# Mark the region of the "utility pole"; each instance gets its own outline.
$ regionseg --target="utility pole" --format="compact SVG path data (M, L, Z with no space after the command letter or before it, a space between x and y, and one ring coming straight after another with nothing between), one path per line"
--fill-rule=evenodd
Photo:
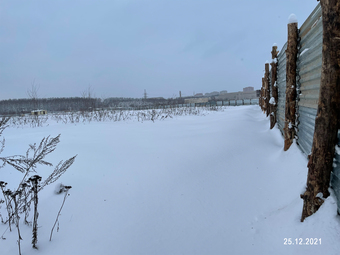
M181 91L179 91L179 96L181 99Z
M147 96L146 89L144 89L144 99L147 99Z

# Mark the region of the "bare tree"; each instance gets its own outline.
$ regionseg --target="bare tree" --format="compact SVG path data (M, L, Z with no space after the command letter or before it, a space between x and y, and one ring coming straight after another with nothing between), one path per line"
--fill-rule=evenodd
M95 106L95 94L91 85L89 85L88 88L81 92L81 95L83 99L84 105L87 111L88 110L92 110Z
M31 84L31 86L28 90L27 88L27 96L32 100L33 106L35 110L38 109L38 91L40 86L35 84L35 78Z

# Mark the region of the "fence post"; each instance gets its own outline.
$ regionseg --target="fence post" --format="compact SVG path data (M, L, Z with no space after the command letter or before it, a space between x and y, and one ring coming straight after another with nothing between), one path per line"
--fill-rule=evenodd
M278 92L276 84L277 78L277 56L279 52L277 51L277 47L275 44L272 48L272 53L271 51L272 57L271 69L272 73L271 84L272 97L270 100L270 129L271 129L275 126L276 122L276 112L278 100Z
M264 91L265 99L265 108L266 116L268 117L270 112L270 108L269 103L270 98L269 81L269 64L270 63L266 62L265 67L264 88L266 90Z
M339 36L340 32L340 1L329 1L321 0L323 29L322 65L321 74L321 80L317 114L315 122L315 129L313 139L312 149L308 164L308 168L307 187L305 192L301 197L304 201L301 221L316 212L323 203L325 198L329 197L329 191L328 191L333 162L333 158L335 154L335 146L337 142L337 134L340 122L340 118L339 114L340 110L340 44ZM322 198L317 194L322 193Z
M298 36L298 24L296 18L294 14L292 14L289 19L288 30L288 37L286 55L286 94L285 115L284 138L285 138L284 145L284 151L288 150L293 142L295 134L295 122L296 100L296 67L298 48L297 50Z
M264 99L264 92L263 94L264 90L264 77L262 77L262 83L261 92L260 90L261 94L259 99L259 103L262 111L264 111L264 102L263 97Z

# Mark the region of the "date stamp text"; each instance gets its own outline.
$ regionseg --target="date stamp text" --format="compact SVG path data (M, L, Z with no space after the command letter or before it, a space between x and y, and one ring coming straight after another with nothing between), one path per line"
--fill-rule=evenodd
M321 245L322 243L321 238L288 238L284 238L284 245Z

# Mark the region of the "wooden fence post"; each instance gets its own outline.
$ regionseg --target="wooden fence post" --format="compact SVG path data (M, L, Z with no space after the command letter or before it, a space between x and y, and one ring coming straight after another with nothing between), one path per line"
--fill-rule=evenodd
M264 78L263 76L262 80L261 95L259 100L260 104L261 110L264 111Z
M270 99L269 80L269 64L270 63L266 62L265 67L264 88L266 90L264 91L265 99L265 111L267 118L269 115L270 111L270 107L269 103Z
M323 198L327 198L329 195L328 187L329 189L330 178L335 150L335 146L337 142L337 134L340 122L340 48L340 2L337 0L321 0L323 29L322 65L321 76L321 80L318 105L312 149L308 164L308 168L307 187L305 192L301 197L304 201L301 221L316 212L323 203Z
M277 78L277 56L279 52L277 51L277 47L275 44L272 48L272 53L271 51L272 56L272 60L271 67L272 74L271 83L272 97L270 100L270 129L271 129L275 126L276 122L276 114L278 99L278 92L276 84Z
M284 138L285 138L284 145L284 151L288 150L293 142L295 134L295 122L296 100L296 67L297 57L298 49L297 51L298 28L298 24L296 18L292 18L293 13L290 18L290 22L288 25L288 37L286 55L286 96L285 115Z

